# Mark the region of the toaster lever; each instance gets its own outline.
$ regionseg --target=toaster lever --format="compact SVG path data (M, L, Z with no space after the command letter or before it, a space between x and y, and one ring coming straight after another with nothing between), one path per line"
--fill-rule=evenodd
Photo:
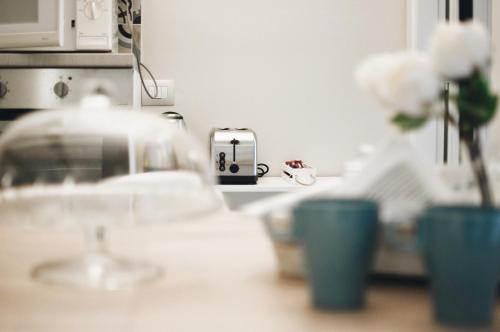
M230 142L233 146L233 162L236 162L236 144L237 146L240 142L239 140L235 139L234 139Z

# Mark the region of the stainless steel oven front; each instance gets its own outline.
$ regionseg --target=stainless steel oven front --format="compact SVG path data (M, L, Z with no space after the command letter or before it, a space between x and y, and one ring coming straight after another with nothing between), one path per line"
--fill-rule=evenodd
M96 81L111 87L113 91L114 103L119 106L126 107L132 107L133 85L133 68L0 68L0 121L5 110L35 109L56 109L71 106L77 104L85 94L89 92L89 86Z

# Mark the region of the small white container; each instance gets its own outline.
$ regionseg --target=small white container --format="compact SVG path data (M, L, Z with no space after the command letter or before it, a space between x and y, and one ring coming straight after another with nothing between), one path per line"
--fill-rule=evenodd
M282 166L282 170L281 175L283 179L290 183L295 184L307 186L313 185L316 181L316 169L307 165L308 164L303 164L303 168L293 168L285 163Z

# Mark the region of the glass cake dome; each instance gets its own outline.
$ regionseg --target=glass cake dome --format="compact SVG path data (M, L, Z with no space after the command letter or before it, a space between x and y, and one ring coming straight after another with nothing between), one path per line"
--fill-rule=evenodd
M33 273L35 279L50 283L100 288L118 288L158 277L162 272L156 267L115 258L106 253L104 235L106 230L112 227L181 221L213 213L223 206L222 198L215 188L206 153L190 135L159 115L135 111L114 110L109 107L106 97L97 95L88 98L79 109L34 112L13 123L0 137L0 222L41 226L80 226L87 234L89 250L86 255L78 259L46 264L36 268Z

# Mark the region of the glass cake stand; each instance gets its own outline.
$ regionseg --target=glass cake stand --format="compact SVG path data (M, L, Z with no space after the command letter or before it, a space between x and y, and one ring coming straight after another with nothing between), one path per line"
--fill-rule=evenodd
M160 116L136 111L124 111L92 106L88 101L85 108L53 111L38 111L24 117L13 123L0 138L0 222L4 223L33 225L41 227L80 227L84 231L87 247L86 253L80 257L42 264L34 268L32 275L36 280L51 284L110 289L126 287L158 278L161 274L161 268L146 263L118 258L110 254L106 247L106 232L110 227L133 226L183 221L215 212L223 206L223 200L215 188L209 169L209 161L203 150L192 137Z

